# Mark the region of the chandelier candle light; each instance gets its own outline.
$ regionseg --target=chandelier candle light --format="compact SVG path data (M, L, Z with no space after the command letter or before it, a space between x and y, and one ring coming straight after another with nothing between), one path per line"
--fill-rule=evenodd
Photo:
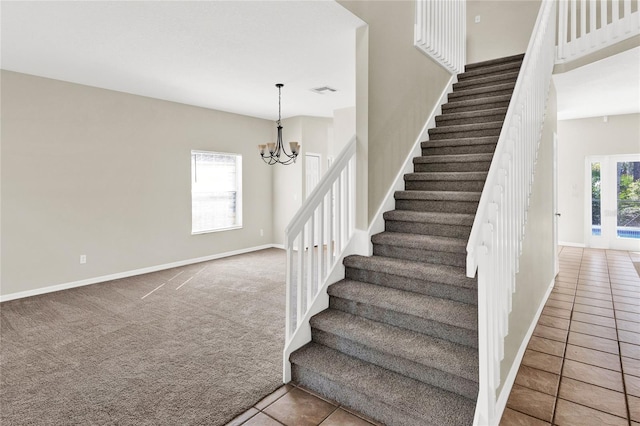
M290 143L291 154L287 153L284 147L282 140L281 109L281 89L284 85L280 83L274 85L278 88L279 98L279 107L277 125L277 143L272 142L258 145L259 150L261 157L266 164L273 165L279 163L285 165L291 164L295 162L300 150L300 143L292 141ZM285 158L280 159L283 153Z

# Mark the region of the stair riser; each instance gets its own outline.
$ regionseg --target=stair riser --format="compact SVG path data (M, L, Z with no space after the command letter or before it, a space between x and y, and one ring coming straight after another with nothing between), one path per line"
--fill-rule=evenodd
M414 164L414 172L460 172L473 171L488 172L491 162L449 162L447 163L420 163Z
M502 90L497 90L492 92L469 94L465 94L464 91L448 95L448 101L453 102L475 99L479 99L491 96L511 95L514 89L504 89Z
M381 256L401 259L412 260L428 263L447 265L457 267L464 268L466 264L466 253L452 253L432 250L411 248L402 247L390 245L373 244L373 254Z
M376 306L359 303L354 301L331 296L329 304L330 308L339 310L373 320L425 334L434 337L460 344L472 347L477 348L477 335L476 331L450 325L382 308Z
M355 391L346 387L342 384L336 383L317 373L296 364L292 364L292 381L325 397L364 415L373 418L386 425L391 426L423 425L428 426L440 426L431 424L425 423L424 419L418 419L406 413L395 409L381 401L373 399L369 396Z
M501 128L489 128L487 129L477 129L460 131L442 132L433 132L429 131L429 139L432 140L457 139L462 138L472 138L477 137L496 136L500 135Z
M450 225L442 224L397 221L387 220L385 222L385 230L389 232L394 232L427 235L439 236L455 238L468 239L471 230L471 226Z
M472 180L474 181L405 181L405 190L438 191L453 191L476 192L481 192L483 188L485 181Z
M499 84L503 84L516 83L518 75L518 72L509 72L497 74L483 79L477 78L459 82L454 84L453 87L454 92L467 89L473 89L488 86Z
M478 111L488 109L499 108L503 108L508 107L510 101L498 101L494 102L483 103L476 105L457 105L457 103L450 103L443 105L442 109L444 113L451 112L459 112Z
M468 71L464 73L458 74L458 81L464 81L476 78L487 77L492 76L496 74L501 74L510 71L518 71L523 61L514 61L516 62L507 63L494 66L486 67L479 68Z
M396 209L401 210L432 212L463 213L475 214L478 206L478 202L451 201L431 200L396 200L395 205Z
M378 348L367 346L349 339L312 327L312 341L324 345L351 356L414 379L475 400L478 390L478 384L462 377L433 368L399 357L386 353L383 348Z
M415 279L379 272L353 268L346 268L345 278L350 279L391 288L413 292L430 296L453 300L474 305L477 304L477 289L474 287L470 288L434 282L428 282L424 280Z
M490 153L494 153L496 148L497 144L475 144L471 145L449 146L440 147L422 148L422 156L433 155L440 155L463 154Z
M436 117L436 125L442 127L440 126L445 126L465 124L475 124L491 122L499 121L503 121L505 117L504 112L499 114L494 114L475 117L449 118L449 115L447 114Z

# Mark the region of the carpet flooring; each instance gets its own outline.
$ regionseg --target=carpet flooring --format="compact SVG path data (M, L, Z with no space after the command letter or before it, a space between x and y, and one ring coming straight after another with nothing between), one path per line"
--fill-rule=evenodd
M261 398L281 386L282 350L284 343L285 281L285 252L276 248L8 302L0 303L0 425L111 425L222 425L246 410Z

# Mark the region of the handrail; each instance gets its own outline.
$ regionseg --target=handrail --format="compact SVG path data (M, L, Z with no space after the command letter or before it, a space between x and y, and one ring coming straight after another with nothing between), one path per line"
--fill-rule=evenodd
M478 287L479 391L476 412L476 424L497 424L496 391L500 384L500 363L504 356L504 339L508 332L508 322L519 257L521 253L538 148L544 121L546 103L555 56L555 1L543 0L537 18L506 115L476 214L467 246L467 277L474 277L477 271Z
M286 295L286 341L287 345L297 329L301 326L309 309L323 286L328 274L339 260L345 246L353 234L355 227L355 178L356 138L354 135L338 156L332 165L308 197L285 230L285 248L287 252Z
M456 74L463 72L465 63L466 47L466 0L433 1L427 0L416 0L414 35L414 46L436 61L451 73Z
M640 34L640 10L632 11L632 0L558 0L558 42L556 54L556 62L561 63L572 61L611 45ZM612 7L607 7L610 2Z

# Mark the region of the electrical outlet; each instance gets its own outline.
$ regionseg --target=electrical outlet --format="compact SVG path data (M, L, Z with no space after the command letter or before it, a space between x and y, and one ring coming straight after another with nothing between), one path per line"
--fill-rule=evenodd
M264 235L263 229L260 229L260 236L263 237Z
M87 256L85 255L80 255L80 264L86 264L87 260Z
M481 19L481 17L482 16L479 15L475 16L475 20L473 21L477 24L478 23L480 23Z

